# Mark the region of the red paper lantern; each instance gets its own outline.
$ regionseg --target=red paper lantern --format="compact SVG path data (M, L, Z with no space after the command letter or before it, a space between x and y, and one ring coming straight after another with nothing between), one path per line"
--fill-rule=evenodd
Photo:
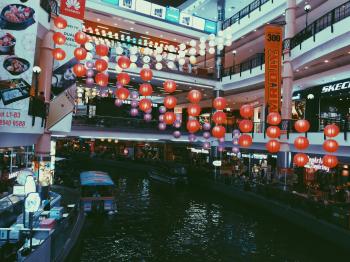
M75 64L73 68L73 71L77 77L81 77L85 75L86 73L86 69L84 65L82 64Z
M338 135L340 131L338 126L334 124L330 124L325 127L324 132L325 136L330 137L336 137Z
M176 116L174 112L166 112L164 115L164 123L168 125L172 125L175 121L176 120Z
M56 48L52 50L52 52L54 59L59 60L59 61L65 59L66 55L65 51L60 48Z
M200 125L199 121L194 119L190 119L190 121L189 119L187 123L186 127L187 125L187 129L190 133L194 133L196 132L200 129Z
M108 82L108 75L104 73L97 73L95 77L95 80L96 84L102 87L103 87L107 86Z
M241 121L240 121L239 125L239 129L244 133L251 132L253 128L253 125L251 120L247 120L245 119Z
M187 108L187 112L189 116L195 117L199 115L201 111L201 107L197 104L190 104Z
M166 96L164 99L164 106L169 109L173 109L176 105L177 103L177 99L173 96Z
M272 112L268 114L267 119L268 124L273 125L278 125L280 124L282 119L281 120L281 115L279 113L275 112Z
M149 99L143 98L145 99L141 99L139 102L139 108L144 112L149 111L152 107L152 103L150 99Z
M142 70L141 68L140 75L142 80L146 81L150 81L152 79L153 75L153 73L151 69L147 68L143 68Z
M266 149L271 153L275 153L279 151L280 149L280 142L278 140L272 139L273 140L269 140L266 145Z
M74 55L77 60L83 60L85 59L87 55L87 51L83 48L79 47L80 48L76 48L74 51Z
M153 93L153 89L151 85L152 84L146 83L144 83L140 85L139 90L140 95L145 96L149 96Z
M129 90L127 88L121 87L116 90L116 95L119 99L124 100L128 98L129 96ZM139 107L141 102L140 100ZM142 110L141 106L140 109Z
M60 16L59 16L55 18L54 21L54 25L59 29L63 29L67 27L67 21L63 18Z
M88 38L84 32L79 31L75 34L74 38L76 43L81 44L81 45L86 43L88 40Z
M271 138L278 138L280 135L280 128L276 126L269 126L266 131L268 137Z
M188 97L188 100L192 103L199 103L202 97L202 95L200 91L196 90L191 90L188 94L187 99Z
M253 116L254 109L253 108L251 105L242 105L240 109L240 115L244 118L249 118Z
M117 77L117 82L121 84L122 85L127 85L130 81L130 77L128 73L122 72L123 73L119 73Z
M225 123L227 119L226 116L226 114L225 113L221 111L218 111L214 113L212 117L213 122L214 122L218 125Z
M96 49L96 54L100 56L106 56L108 55L109 49L106 45L98 44L97 46L96 44L95 51Z
M308 155L307 155L303 153L298 153L294 155L293 160L294 164L299 167L304 167L309 161L309 159Z
M323 165L327 167L332 168L336 167L338 164L338 160L336 156L330 155L325 155L323 158Z
M176 90L176 83L172 80L166 80L163 84L164 90L165 92L172 93Z
M295 129L300 133L303 133L308 131L310 127L310 125L308 121L303 119L301 120L297 120L294 125Z
M238 140L239 145L242 147L247 147L251 146L252 142L252 137L250 135L244 134L240 136Z
M325 151L330 152L332 153L337 151L339 147L339 145L337 141L332 139L330 139L326 140L323 144L323 147Z
M60 32L55 32L53 35L53 40L55 44L59 45L63 45L66 41L66 37Z
M300 136L298 137L294 140L294 144L295 148L299 150L303 150L307 148L309 145L309 140L305 137Z
M123 69L127 69L129 68L131 63L129 58L126 56L120 56L118 59L117 64L118 62L119 67Z
M219 139L224 137L226 132L226 131L225 127L220 125L217 125L212 128L212 133L213 137L217 138Z
M108 68L108 64L106 60L102 59L97 59L95 62L95 66L96 70L101 72L107 70Z
M224 110L222 109L226 108L227 102L225 98L221 97L218 97L214 99L213 102L213 107L218 110Z

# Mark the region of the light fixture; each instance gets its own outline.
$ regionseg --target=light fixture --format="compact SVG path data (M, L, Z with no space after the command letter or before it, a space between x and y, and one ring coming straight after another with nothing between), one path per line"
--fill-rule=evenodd
M131 26L130 30L134 30L133 26L132 28Z
M99 18L95 19L99 22L102 20Z
M328 63L330 61L328 60L324 60L325 63Z
M234 56L238 53L237 52L236 50L233 50L232 53Z
M38 74L42 73L41 72L41 68L38 66L34 66L32 70L33 70L33 73Z
M304 7L304 11L308 13L309 12L311 11L311 5L310 4L306 4Z

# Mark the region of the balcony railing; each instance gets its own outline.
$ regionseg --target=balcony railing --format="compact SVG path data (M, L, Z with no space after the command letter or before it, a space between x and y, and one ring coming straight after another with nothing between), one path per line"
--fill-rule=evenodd
M58 16L59 12L59 6L57 0L40 0L40 5L48 14L48 21L50 22L52 16Z
M265 62L265 58L264 53L259 53L241 63L230 67L223 70L223 77L230 76L230 77L235 74L239 73L241 77L242 73L242 72L247 71L249 70L251 74L253 68L260 67L261 70Z
M350 16L350 0L332 10L326 14L316 20L301 31L294 36L290 41L290 50L298 46L301 48L303 42L312 37L314 42L316 41L316 34L328 27L331 27L331 31L333 34L333 25L338 22Z
M240 21L243 17L247 16L249 17L251 12L252 12L257 9L261 10L261 6L266 3L270 1L271 0L256 0L254 1L242 9L237 13L228 19L224 21L223 25L222 26L222 30L226 29L227 28L237 22L240 23Z

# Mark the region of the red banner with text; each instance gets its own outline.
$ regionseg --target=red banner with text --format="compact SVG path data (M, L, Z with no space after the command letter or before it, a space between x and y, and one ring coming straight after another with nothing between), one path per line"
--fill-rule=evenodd
M61 0L60 9L60 14L82 20L84 19L85 5L86 0Z
M282 38L283 40L282 32L282 28L279 26L266 26L265 29L265 103L268 108L268 112L279 112L281 107L281 92L282 72Z

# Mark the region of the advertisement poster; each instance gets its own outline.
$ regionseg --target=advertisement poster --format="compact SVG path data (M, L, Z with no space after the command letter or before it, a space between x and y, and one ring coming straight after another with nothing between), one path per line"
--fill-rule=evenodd
M72 17L78 19L82 20L84 19L85 5L86 0L61 0L60 5L60 14L63 15Z
M160 19L165 19L166 12L166 8L162 6L156 4L152 4L151 15L155 17L162 18Z
M305 100L296 100L292 101L292 118L293 120L297 120L304 119L305 118L305 114L306 102Z
M136 3L136 11L147 15L151 15L152 5L150 2L142 0L137 0Z
M216 22L208 20L205 20L205 24L204 31L208 33L216 33L217 29L217 25Z
M166 10L166 14L165 19L168 21L176 23L179 23L180 15L180 10L176 8L172 7L167 7Z
M192 26L193 28L198 29L203 31L205 27L205 19L194 16L193 15Z
M187 26L192 26L192 21L193 17L192 16L182 12L180 14L180 24Z
M38 27L37 18L37 12L39 8L39 1L33 0L29 0L24 3L19 0L13 0L10 5L8 1L0 1L0 12L2 15L0 19L0 68L0 106L0 132L25 133L41 133L43 129L40 118L36 118L33 126L33 117L28 115L29 103L29 94L32 81L36 44L36 39Z
M119 2L119 6L125 8L135 10L135 4L136 0L120 0Z
M283 42L282 28L279 26L265 26L265 42L264 40L265 47L265 103L268 108L268 112L279 112L281 105L281 96L282 66L282 40Z
M43 186L48 186L53 184L53 173L54 171L51 165L51 161L33 161L32 164L32 169L34 173L34 175L38 180L40 185Z

